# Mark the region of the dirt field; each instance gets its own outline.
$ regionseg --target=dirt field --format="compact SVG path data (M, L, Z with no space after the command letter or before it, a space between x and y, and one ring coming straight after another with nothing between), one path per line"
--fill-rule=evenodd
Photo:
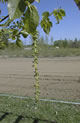
M74 101L80 101L80 57L65 57L63 58L52 58L54 59L46 58L40 58L39 61L39 67L40 83L41 95L39 96L46 98L58 99ZM33 87L35 82L33 77L34 73L33 74L34 69L32 67L32 58L0 58L0 93L10 94L26 96L34 96L34 87Z

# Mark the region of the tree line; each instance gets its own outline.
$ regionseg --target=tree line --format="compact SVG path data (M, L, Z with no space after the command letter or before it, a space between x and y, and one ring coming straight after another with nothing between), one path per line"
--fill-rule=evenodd
M58 40L54 41L54 44L53 44L55 48L57 46L61 48L80 48L80 39L79 41L76 37L74 40L70 40L66 39L62 40Z
M41 45L47 45L45 46L49 45L50 47L50 45L54 47L65 48L80 48L80 39L75 38L74 40L70 40L66 38L65 39L55 40L54 40L52 36L51 39L48 39L48 36L43 37L43 36L39 38L38 39L38 44Z

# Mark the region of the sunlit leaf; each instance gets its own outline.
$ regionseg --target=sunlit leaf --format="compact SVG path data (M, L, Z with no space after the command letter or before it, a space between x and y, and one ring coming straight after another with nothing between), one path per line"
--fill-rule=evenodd
M16 40L16 44L18 47L22 47L22 41L19 39Z
M26 12L25 17L23 21L24 21L24 27L28 33L33 33L36 29L39 23L39 17L38 12L35 6L31 5L31 7L28 7L27 11Z
M48 34L49 34L50 30L52 26L52 22L48 19L50 18L46 19L42 19L41 24L40 22L42 29L43 27L44 32Z
M57 24L59 24L60 20L62 20L65 15L66 17L66 14L64 10L62 9L55 9L53 12L53 14L57 21Z
M34 0L37 1L39 4L40 0L39 0Z
M58 19L61 20L62 20L62 16L60 12L57 14Z
M8 11L10 19L14 19L18 18L24 13L26 6L23 0L8 0Z
M28 33L23 31L21 31L20 34L22 34L23 37L26 38L28 37Z
M66 16L66 14L64 10L65 9L60 9L59 11L62 16Z
M45 11L47 12L43 12L42 14L42 18L46 19L47 18L49 17L49 12Z
M58 15L57 14L57 10L56 8L53 12L54 16Z

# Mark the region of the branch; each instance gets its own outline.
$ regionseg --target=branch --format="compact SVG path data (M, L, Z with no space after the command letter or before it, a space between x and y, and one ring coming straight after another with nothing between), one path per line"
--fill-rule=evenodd
M2 22L10 16L9 15L5 16L2 20L1 18L0 23Z

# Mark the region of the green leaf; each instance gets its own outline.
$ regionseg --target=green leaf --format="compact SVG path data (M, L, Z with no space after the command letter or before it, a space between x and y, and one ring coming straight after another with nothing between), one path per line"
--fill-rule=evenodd
M26 6L23 0L8 0L8 11L10 19L14 19L18 18L24 13Z
M58 12L57 16L59 20L62 20L62 16L60 12Z
M0 41L0 49L4 49L6 46L4 41Z
M40 24L46 34L49 34L50 30L52 26L52 23L49 19L49 18L45 19L42 19L41 23Z
M11 38L13 39L11 40L13 40L17 39L16 38L13 34Z
M47 12L43 12L42 14L42 18L45 19L49 17L49 12L45 11Z
M18 47L22 47L22 41L19 39L16 40L16 44Z
M74 0L79 9L80 9L80 0Z
M23 20L24 24L24 27L28 33L32 33L35 32L36 29L39 23L39 17L38 12L35 6L31 5L32 6L28 7L27 12L26 10L25 16Z
M32 3L36 0L28 0L28 2Z
M61 23L60 22L59 17L58 16L55 17L57 21L56 25L57 24Z
M37 1L39 4L40 0L39 0L34 0Z
M15 37L18 33L18 30L16 28L13 32L13 34Z
M62 9L55 9L53 12L53 14L55 17L57 21L57 24L59 24L60 20L62 20L65 15L66 17L65 11Z
M28 37L28 33L23 31L21 31L20 34L22 34L23 37L26 38Z
M66 14L64 10L65 9L60 9L59 11L62 16L66 16Z
M25 0L26 7L27 5L28 7L36 0Z
M54 16L58 15L57 14L57 10L56 8L53 12Z
M78 4L80 1L80 0L73 0Z

